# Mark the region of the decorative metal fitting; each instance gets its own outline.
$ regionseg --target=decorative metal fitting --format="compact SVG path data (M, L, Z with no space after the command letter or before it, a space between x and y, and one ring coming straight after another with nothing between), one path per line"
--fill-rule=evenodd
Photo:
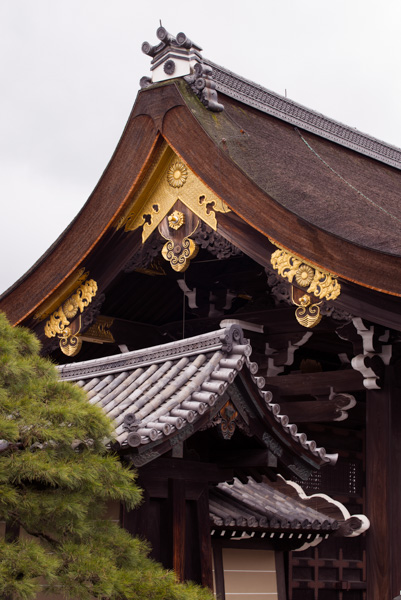
M183 213L181 211L175 210L172 214L168 216L168 219L169 227L173 229L178 230L185 222L185 217Z
M183 186L187 180L188 175L188 171L186 166L180 161L175 161L169 168L167 174L167 180L170 186L174 188L179 188Z
M320 299L335 300L340 294L341 290L341 286L336 277L327 271L312 266L296 255L292 254L276 244L279 249L274 252L271 257L271 263L274 269L278 271L278 274L285 278L292 283L295 276L296 283L302 287L308 287L307 292L314 295Z
M271 264L281 277L285 278L292 284L295 278L295 282L303 291L291 285L291 298L293 303L298 307L295 312L296 319L304 327L311 328L315 326L321 321L322 317L319 307L323 300L335 300L340 294L341 290L341 286L336 277L327 271L315 267L307 263L300 257L285 250L281 247L275 244L279 249L274 252L271 257ZM313 296L319 298L321 302L313 302Z

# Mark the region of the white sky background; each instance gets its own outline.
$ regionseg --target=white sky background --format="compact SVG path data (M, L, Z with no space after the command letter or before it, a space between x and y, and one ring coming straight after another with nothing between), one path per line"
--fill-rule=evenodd
M142 41L157 44L156 31L160 21L173 35L181 31L203 48L203 56L282 95L286 94L293 100L401 148L401 81L399 64L401 55L401 0L265 0L222 0L174 3L158 0L25 0L2 0L0 7L0 185L1 200L0 237L0 291L6 289L30 267L58 236L80 209L96 184L115 148L135 99L141 75L149 75L150 59L141 52Z

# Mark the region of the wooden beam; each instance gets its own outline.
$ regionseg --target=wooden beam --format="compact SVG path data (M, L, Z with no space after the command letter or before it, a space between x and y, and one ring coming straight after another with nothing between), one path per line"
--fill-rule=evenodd
M311 373L299 373L266 378L266 382L268 386L274 386L279 392L281 396L307 395L318 396L326 395L330 393L330 387L335 392L344 392L361 391L365 390L362 374L352 369L343 370Z
M327 400L296 401L292 402L280 402L281 412L289 417L290 421L298 423L307 422L325 422L339 420L344 412L342 409L349 404L349 399L340 396L337 400L335 396L335 398Z
M141 476L146 477L152 473L152 478L161 479L171 478L174 479L185 479L186 481L207 482L211 483L230 480L234 476L232 468L221 468L215 464L196 461L190 461L181 459L167 458L161 457L142 467L140 471Z
M233 467L237 468L244 467L268 467L277 466L271 464L272 460L271 452L267 449L257 449L249 450L245 449L240 452L220 452L216 462L223 467Z
M284 560L284 552L280 551L276 551L275 554L276 571L277 585L277 590L278 600L287 600L286 585L285 569Z

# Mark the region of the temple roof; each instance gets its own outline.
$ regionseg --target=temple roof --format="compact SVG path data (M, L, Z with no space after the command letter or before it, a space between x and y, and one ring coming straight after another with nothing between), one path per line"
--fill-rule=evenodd
M298 127L306 131L313 133L389 165L401 169L401 149L386 143L347 125L339 122L263 87L204 58L203 62L212 68L217 90L227 96Z
M232 483L221 483L211 491L209 502L211 521L215 527L234 527L243 530L261 528L265 529L306 530L323 532L334 531L340 527L337 520L309 507L277 490L269 482L262 482L258 483L250 477L246 484L241 483L236 477Z
M302 546L305 540L301 533L318 534L321 539L334 532L347 537L354 537L364 532L369 526L369 522L364 515L351 515L344 505L323 494L306 495L301 487L278 476L276 482L265 480L257 483L251 476L245 484L236 478L231 482L220 483L210 491L209 506L212 527L225 534L239 536L243 532L253 535L263 532L283 532L300 540L297 545Z
M243 415L252 432L251 417L256 419L255 408L260 415L264 424L262 444L284 461L286 453L280 443L288 447L290 470L302 472L302 468L293 463L294 454L304 455L309 463L317 468L323 464L332 462L336 459L298 430L281 411L271 392L264 390L265 378L254 376L258 369L257 365L249 360L252 349L239 326L231 325L220 330L146 349L58 367L61 379L76 382L86 392L91 403L100 407L115 421L117 441L122 449L136 449L141 456L132 459L135 465L142 465L169 450L177 443L181 442L212 421L230 400L238 416ZM230 387L244 366L258 403L249 398L245 399L252 411L247 415L243 397ZM278 438L274 429L280 433ZM151 452L144 457L149 448Z
M203 59L196 46L182 33L175 38L163 30L160 45L147 49L160 76L140 91L115 153L88 201L71 224L41 259L0 298L0 307L14 324L21 323L30 327L47 343L43 336L44 306L64 301L81 272L88 272L97 283L99 294L103 294L131 260L142 253L141 231L119 226L130 210L136 214L143 209L143 184L160 169L163 149L168 147L220 206L213 227L218 234L263 266L268 266L277 244L313 266L338 277L344 291L338 301L342 309L371 319L378 311L380 324L401 327L398 299L390 296L401 296L400 270L401 266L400 205L400 151L274 94ZM187 64L189 76L173 67L178 55ZM382 302L382 291L390 297Z
M360 150L349 149L325 136L312 133L261 110L255 110L252 106L236 99L219 94L219 99L224 105L224 111L216 115L204 109L189 99L192 112L210 137L242 172L279 205L306 223L352 244L399 256L401 252L401 238L399 231L401 220L400 186L401 174L396 169L364 155ZM262 214L260 223L255 220L254 207L231 199L230 205L248 221L274 238L270 213Z

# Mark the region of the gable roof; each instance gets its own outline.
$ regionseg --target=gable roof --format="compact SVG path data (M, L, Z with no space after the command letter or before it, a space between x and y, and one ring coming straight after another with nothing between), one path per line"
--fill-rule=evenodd
M325 450L299 431L280 410L279 405L275 403L271 391L264 391L265 379L256 375L259 367L249 359L252 350L239 325L230 325L217 331L142 350L124 353L120 355L59 366L60 379L76 382L86 392L91 403L100 407L115 421L117 440L121 449L133 451L132 460L136 466L141 466L170 450L177 443L183 441L211 421L230 399L234 402L239 402L236 409L249 421L259 418L264 423L262 443L278 455L279 459L288 463L290 470L302 473L302 467L294 459L295 455L305 456L308 466L316 467L336 461L336 456L326 454ZM229 387L243 368L248 372L257 402L256 406L248 396L246 401L250 402L251 416L244 415L243 401L235 399ZM279 438L274 430L280 431Z
M135 194L158 156L161 145L167 142L185 164L232 212L217 215L217 232L267 267L273 247L271 241L296 254L306 261L341 278L349 295L355 294L354 283L365 288L362 302L381 304L380 295L371 294L367 288L401 297L401 240L399 225L401 221L399 151L320 116L205 61L206 66L215 68L215 86L225 110L214 114L207 110L184 79L178 78L151 85L140 92L114 155L88 201L72 223L33 268L0 297L0 307L14 324L22 323L40 332L33 314L47 301L62 296L62 289L79 270L91 267L91 273L101 270L99 294L123 268L124 252L140 251L141 243L135 232L116 232L117 223L135 199ZM400 314L398 302L390 305L388 313ZM344 293L338 305L351 312ZM108 260L107 280L104 266Z

